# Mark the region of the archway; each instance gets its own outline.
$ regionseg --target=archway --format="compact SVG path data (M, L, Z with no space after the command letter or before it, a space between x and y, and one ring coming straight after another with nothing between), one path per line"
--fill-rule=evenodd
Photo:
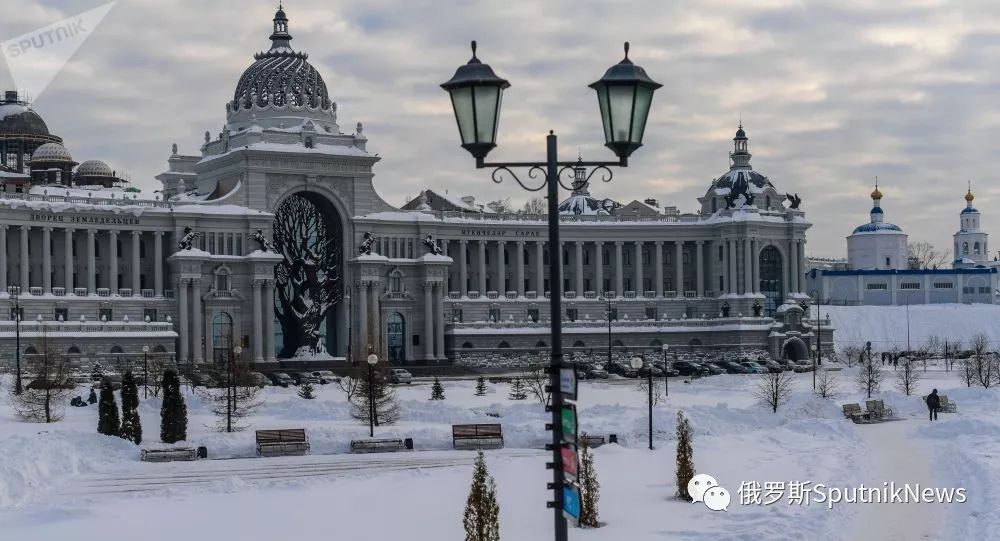
M794 361L804 360L808 358L808 349L805 343L798 337L792 337L785 341L782 347L782 358Z
M405 362L406 358L405 345L406 345L405 338L406 334L405 329L405 322L403 317L399 312L394 312L387 317L386 324L386 333L388 360L392 364Z
M228 361L232 346L232 318L228 313L220 312L213 318L212 325L212 343L213 359L215 363L221 365Z
M773 246L766 246L759 254L760 279L759 283L760 291L765 297L763 305L763 315L772 316L777 308L783 304L782 258L779 250Z
M274 248L284 259L275 266L276 283L274 305L275 315L281 335L276 342L276 347L280 347L279 358L293 358L302 347L317 352L321 346L332 352L346 344L346 337L339 335L333 308L344 300L344 229L342 217L330 200L316 192L302 191L290 195L276 207L273 225Z

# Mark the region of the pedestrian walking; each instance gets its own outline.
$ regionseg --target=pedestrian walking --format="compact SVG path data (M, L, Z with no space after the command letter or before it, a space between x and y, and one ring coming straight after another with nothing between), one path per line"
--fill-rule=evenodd
M940 400L937 389L933 389L931 394L927 396L926 401L929 411L929 420L933 421L937 419L937 414L940 407Z

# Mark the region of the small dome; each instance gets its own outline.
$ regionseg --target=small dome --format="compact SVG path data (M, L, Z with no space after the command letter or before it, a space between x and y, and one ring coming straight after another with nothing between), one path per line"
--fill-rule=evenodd
M880 192L877 186L877 184L875 188L871 194L871 198L874 199L881 199L883 196L882 192Z
M873 223L864 224L855 228L853 232L854 234L863 233L894 232L903 232L899 226L890 223L882 222L871 222Z
M114 177L114 173L110 167L105 162L98 160L88 160L79 165L76 170L76 175L82 177Z
M735 138L740 139L746 138L746 134L743 128L742 124L740 124L736 133Z
M40 146L32 153L31 162L73 162L72 157L68 150L62 145L58 143L47 143Z
M974 196L971 191L971 189L970 188L965 196L965 200L968 202L972 202L974 200Z
M977 213L979 212L976 208L969 206L961 211L961 214Z

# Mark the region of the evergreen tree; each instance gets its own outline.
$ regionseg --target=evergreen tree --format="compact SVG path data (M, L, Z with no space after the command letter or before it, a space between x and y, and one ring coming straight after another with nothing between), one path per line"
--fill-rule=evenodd
M121 399L122 407L120 437L133 442L138 445L142 440L142 429L139 415L137 410L139 403L137 384L131 371L126 371L122 379Z
M161 386L163 390L163 400L161 408L161 441L165 443L173 443L186 440L187 416L187 410L181 390L178 375L174 370L168 369L164 371Z
M521 381L520 377L515 377L514 381L512 382L510 392L508 398L511 400L525 400L527 397L527 393L524 387L524 383Z
M487 389L485 377L482 375L480 375L477 380L476 387L475 396L485 396L487 393Z
M381 369L376 369L372 375L370 385L368 373L359 378L356 392L349 400L351 406L351 415L366 425L370 423L371 399L374 398L375 417L374 422L375 426L382 424L393 424L399 419L400 413L394 389L387 383L387 368L382 365Z
M432 385L432 391L431 395L430 400L444 400L445 398L444 388L443 386L436 376Z
M98 433L106 435L115 436L119 435L121 429L119 415L118 407L115 399L112 382L108 377L104 377L101 382L101 389L99 401L99 414Z
M465 532L465 541L499 541L499 506L497 501L495 481L488 473L483 452L479 450L474 469L472 484L463 516L463 525Z
M580 459L581 463L579 473L580 495L581 505L579 523L581 527L600 527L598 510L598 506L600 485L597 479L593 459L593 453L590 447L585 433L581 436Z
M692 444L693 432L690 422L684 415L682 411L678 411L677 422L676 479L677 489L676 493L677 497L690 502L693 498L688 491L688 484L695 474L695 470L693 460L693 448Z
M306 382L300 386L297 394L300 398L307 399L315 399L315 387L313 383Z

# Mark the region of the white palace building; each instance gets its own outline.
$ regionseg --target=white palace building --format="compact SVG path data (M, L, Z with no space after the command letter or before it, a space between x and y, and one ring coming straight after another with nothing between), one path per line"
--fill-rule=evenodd
M731 166L708 186L695 213L682 214L653 200L621 202L591 196L584 169L561 206L565 298L563 314L548 314L547 228L544 215L488 212L465 200L426 190L402 209L385 202L375 189L374 167L380 159L368 152L362 124L344 134L324 80L304 54L293 49L284 10L275 14L270 48L258 54L237 83L221 133L207 133L198 153L185 155L174 144L158 195L134 189L102 161L77 161L39 115L13 92L0 103L0 296L0 346L5 360L10 359L19 332L22 354L37 354L42 334L54 352L86 359L141 355L144 348L182 363L220 362L239 345L243 354L263 368L312 359L338 363L376 350L398 364L458 364L476 355L548 348L548 318L563 317L565 346L571 353L613 347L639 349L669 346L754 349L803 359L817 339L810 322L801 320L806 303L804 253L808 223L797 196L785 195L750 165L749 139L741 125L732 141ZM831 342L831 329L824 323L824 341Z

